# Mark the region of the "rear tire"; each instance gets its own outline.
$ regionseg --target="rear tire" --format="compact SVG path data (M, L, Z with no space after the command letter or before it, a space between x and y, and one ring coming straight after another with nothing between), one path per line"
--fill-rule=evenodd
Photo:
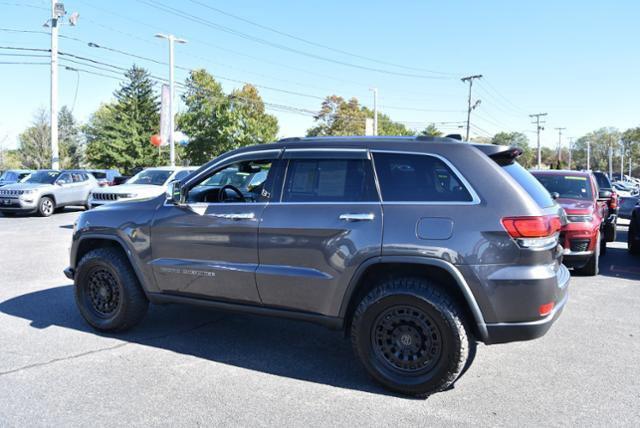
M113 248L100 248L91 251L83 257L78 265L75 280L75 297L76 303L84 319L94 328L101 331L122 331L132 328L140 322L148 310L148 300L128 259L120 250Z
M601 247L601 237L600 233L598 233L596 245L594 247L594 253L586 265L581 268L577 269L576 268L576 272L582 275L589 276L595 276L599 274L599 262Z
M453 299L441 291L439 286L423 278L399 277L384 281L361 300L353 316L351 338L354 350L367 371L374 379L388 389L404 394L422 397L450 388L464 370L471 350L477 345L468 332L460 309Z
M55 204L52 198L47 196L44 196L39 199L37 211L39 215L43 217L47 217L51 216L54 212L56 208L55 209Z
M628 250L630 254L636 255L640 254L640 244L637 239L637 232L634 218L632 218L628 229L628 233L627 240Z

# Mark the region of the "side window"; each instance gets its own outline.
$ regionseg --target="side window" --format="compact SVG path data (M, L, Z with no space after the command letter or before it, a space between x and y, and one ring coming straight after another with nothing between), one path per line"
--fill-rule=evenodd
M82 174L80 173L74 173L72 174L73 182L76 183L83 182L84 180L84 178Z
M376 170L380 184L383 201L411 202L415 201L430 202L469 202L473 200L471 195L451 169L441 160L433 156L416 154L374 153L374 158Z
M191 171L185 170L181 170L175 175L175 179L177 180L181 180L191 173Z
M72 174L66 173L62 174L61 174L59 178L56 181L57 183L62 184L68 184L73 182L73 179L71 175Z
M189 190L187 197L189 203L201 202L214 203L244 202L248 203L267 201L269 194L265 189L272 172L272 166L276 161L271 159L242 161L234 163L217 170L204 178Z
M288 164L282 199L283 202L377 202L378 198L372 171L371 162L367 159L291 159Z

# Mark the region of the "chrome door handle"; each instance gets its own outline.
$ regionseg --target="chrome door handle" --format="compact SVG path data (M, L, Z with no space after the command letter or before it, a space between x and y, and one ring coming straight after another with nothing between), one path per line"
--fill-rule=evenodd
M229 219L234 220L251 220L255 219L255 213L229 213L221 214L213 213L209 215L217 218Z
M347 213L339 215L339 219L341 220L350 222L355 221L373 221L375 217L376 216L372 213Z

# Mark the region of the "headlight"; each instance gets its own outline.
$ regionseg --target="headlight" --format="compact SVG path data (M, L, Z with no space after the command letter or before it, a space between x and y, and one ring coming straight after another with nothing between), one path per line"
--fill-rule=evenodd
M573 223L588 222L592 222L593 220L593 216L591 215L567 215L567 219L568 221Z
M119 195L119 198L127 199L132 198L134 198L138 196L139 195L135 194L130 193L128 194L123 194Z

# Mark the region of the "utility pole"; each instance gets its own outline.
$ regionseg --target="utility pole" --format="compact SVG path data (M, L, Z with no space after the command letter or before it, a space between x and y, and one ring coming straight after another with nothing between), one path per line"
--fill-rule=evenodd
M573 137L570 137L569 142L569 154L568 165L568 169L571 170L572 158L572 151L573 141Z
M562 131L566 129L567 128L561 127L559 127L554 129L558 131L558 152L557 156L558 160L558 165L560 166L562 159L561 151L562 149L561 141L562 135Z
M530 114L529 117L534 118L535 116L535 122L531 122L536 125L537 135L537 169L541 169L541 150L540 135L540 131L545 129L542 125L544 124L543 120L541 123L540 117L547 116L547 113L538 113L534 114Z
M377 88L370 88L373 93L373 116L374 114L373 121L373 135L376 136L378 135L378 119L377 100L377 96L378 92Z
M624 144L622 140L619 141L621 147L620 158L621 163L620 168L620 172L621 172L620 176L620 180L623 181L624 181L623 177L624 173Z
M52 157L51 161L52 169L59 169L58 121L58 40L59 26L62 22L62 18L66 15L66 11L62 2L57 0L51 0L51 17L45 22L44 27L50 27L51 40L50 65L51 69L50 76L50 134ZM69 18L69 25L76 26L79 16L78 12L74 12Z
M50 78L50 123L52 160L51 165L52 169L56 170L60 168L59 161L58 126L57 98L58 98L58 19L66 13L63 5L55 0L51 0L51 46L50 65L51 69Z
M169 84L170 88L169 105L169 124L170 130L169 135L170 157L170 165L175 167L175 149L174 134L175 130L174 103L175 94L174 73L174 43L185 44L188 42L183 39L177 38L172 34L167 35L158 33L155 37L167 39L169 43Z
M479 100L476 101L472 107L472 85L474 79L479 79L483 77L482 75L473 75L461 78L462 83L469 82L468 101L467 119L466 128L466 140L469 141L470 125L470 119L471 111L475 109L479 105L481 101Z
M612 182L613 180L613 168L612 161L613 153L613 149L610 144L608 153L609 171L609 177Z

